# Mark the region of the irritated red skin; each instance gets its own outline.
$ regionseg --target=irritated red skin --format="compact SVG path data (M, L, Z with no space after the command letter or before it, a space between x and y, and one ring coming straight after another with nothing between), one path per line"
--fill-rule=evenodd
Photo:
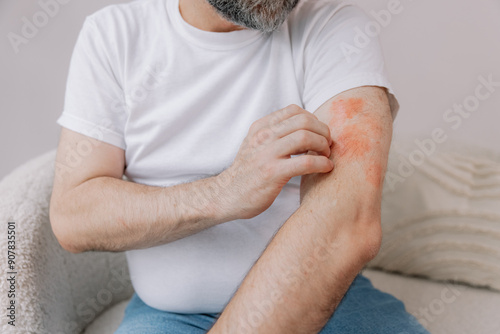
M362 160L367 182L375 186L379 186L383 183L382 167L377 158L369 155L378 139L382 135L380 126L372 117L365 117L364 111L365 101L360 98L350 98L346 100L342 99L333 102L329 110L331 120L329 124L334 140L333 155L350 160Z

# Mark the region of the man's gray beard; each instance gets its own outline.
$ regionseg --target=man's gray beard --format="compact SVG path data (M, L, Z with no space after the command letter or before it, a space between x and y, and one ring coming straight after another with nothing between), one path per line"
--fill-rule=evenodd
M207 0L208 3L213 6L220 15L227 20L235 24L248 28L258 30L264 32L271 32L279 28L296 5L298 4L299 0Z

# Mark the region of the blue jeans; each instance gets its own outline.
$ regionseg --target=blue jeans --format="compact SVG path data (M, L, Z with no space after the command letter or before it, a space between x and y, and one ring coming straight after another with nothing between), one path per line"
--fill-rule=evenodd
M358 275L337 308L334 314L319 334L429 334L426 330L421 326L413 316L406 312L403 303L392 296L375 289L369 280L362 275ZM155 309L148 306L135 294L126 308L124 319L115 334L195 334L206 333L216 321L219 314L187 314L171 313Z

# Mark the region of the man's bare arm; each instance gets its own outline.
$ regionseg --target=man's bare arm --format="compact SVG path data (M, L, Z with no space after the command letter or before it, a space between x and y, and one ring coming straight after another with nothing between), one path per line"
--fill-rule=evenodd
M249 273L209 333L318 333L329 319L355 277L366 263L376 255L380 246L381 238L380 213L382 183L385 172L392 132L392 119L386 93L381 87L361 87L340 94L321 106L314 114L330 127L334 144L330 158L334 163L334 169L329 173L302 176L300 207L283 225Z
M328 127L314 116L295 106L290 106L256 121L252 124L233 164L219 175L196 181L168 187L157 187L139 184L122 180L125 163L125 153L123 149L63 128L56 158L56 171L50 206L50 217L52 228L61 245L66 249L74 253L91 250L121 251L156 246L188 236L220 223L236 219L251 218L268 208L291 177L312 173L329 172L333 166L329 158L331 140ZM318 152L318 156L304 156L299 159L290 159L290 154L300 154L309 150ZM279 133L273 132L269 128L279 128Z
M119 251L152 246L178 239L215 224L224 219L216 209L221 203L219 193L208 190L215 185L213 178L167 188L148 186L122 180L125 161L124 150L117 147L62 128L56 160L56 170L50 206L50 219L53 230L61 245L67 250L75 253L91 250ZM85 143L93 149L84 156L77 156L78 147ZM192 204L187 206L187 195Z

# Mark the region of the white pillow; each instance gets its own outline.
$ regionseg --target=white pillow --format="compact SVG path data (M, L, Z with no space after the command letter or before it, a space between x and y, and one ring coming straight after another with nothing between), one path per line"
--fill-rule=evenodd
M414 141L395 141L391 150L388 170L385 181L382 209L383 244L378 256L367 266L440 280L449 280L500 290L500 155L480 148L466 147L459 143L432 143L428 140L418 144Z

